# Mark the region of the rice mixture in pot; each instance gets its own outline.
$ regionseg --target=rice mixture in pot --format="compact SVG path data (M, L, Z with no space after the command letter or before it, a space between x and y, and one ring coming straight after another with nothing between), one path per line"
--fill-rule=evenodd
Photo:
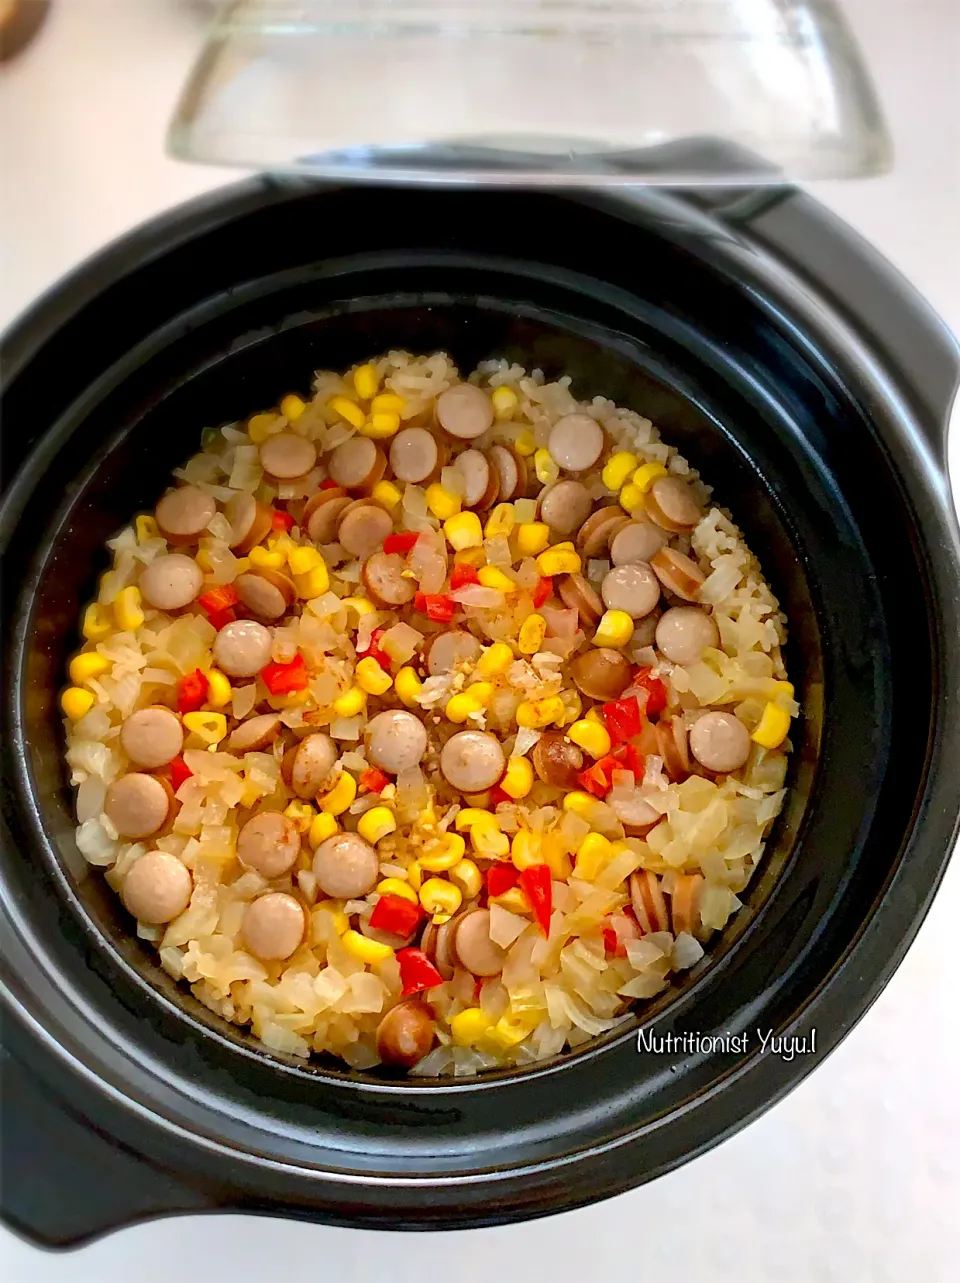
M156 506L109 542L114 559L82 621L83 643L62 698L82 854L105 873L166 970L211 1009L286 1054L333 1053L360 1070L384 1062L430 1076L536 1062L611 1029L703 956L703 945L737 910L783 800L790 719L799 713L781 656L785 622L756 560L696 474L646 419L603 398L578 403L568 385L499 360L485 363L464 383L448 356L394 352L343 374L318 373L311 401L287 395L276 410L203 434L203 444Z

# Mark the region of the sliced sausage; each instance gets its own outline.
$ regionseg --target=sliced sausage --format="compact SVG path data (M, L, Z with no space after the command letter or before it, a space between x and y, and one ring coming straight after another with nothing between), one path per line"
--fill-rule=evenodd
M318 884L325 894L337 899L347 900L367 895L374 888L379 875L379 861L375 848L357 834L344 832L335 835L321 843L314 855L312 868Z
M691 766L686 725L682 717L676 716L668 719L660 718L655 727L659 755L663 760L664 768L671 781L678 782L683 780L689 775Z
M612 562L616 566L639 562L649 563L652 557L666 545L668 537L659 527L648 521L640 521L633 519L626 522L610 540L610 553Z
M531 752L531 761L538 778L547 786L568 791L578 789L577 773L583 769L584 758L582 751L561 733L563 732L543 732Z
M506 764L503 749L498 739L492 733L481 731L463 731L455 734L444 745L440 755L440 768L443 775L454 788L464 793L478 793L490 788L502 777Z
M280 480L292 480L306 475L316 465L317 453L315 445L308 439L296 433L284 432L266 438L260 448L260 459L265 472Z
M139 579L139 587L143 597L148 604L160 610L169 611L180 609L194 601L201 589L203 581L202 571L193 558L181 553L172 553L157 557L144 568Z
M300 521L301 527L306 530L309 537L316 545L330 544L335 541L340 517L352 501L341 488L331 487L312 496L305 506Z
M370 597L376 604L388 607L399 607L413 600L418 586L413 578L403 577L406 566L404 558L396 553L388 554L380 551L374 553L365 561L362 571L363 583Z
M469 632L459 629L452 629L433 635L424 646L424 658L429 676L436 676L452 672L458 664L475 663L481 655L481 642Z
M243 606L252 613L261 618L272 620L281 618L296 599L296 585L285 575L269 568L258 568L238 576L234 581L233 585Z
M417 765L424 755L427 745L427 733L421 720L412 713L402 710L388 710L377 715L368 722L364 732L369 758L375 765L392 774L398 774Z
M104 812L122 839L138 840L156 832L163 826L169 811L169 796L161 781L152 775L135 772L125 775L108 786L104 802Z
M177 857L162 851L149 851L139 858L124 876L120 897L128 911L141 922L152 925L164 924L179 916L187 907L192 895L193 885L191 873Z
M213 643L213 657L217 666L230 677L252 677L259 673L262 668L270 662L272 649L272 634L264 625L252 620L240 620L226 624L218 633Z
M521 469L521 459L514 451L503 445L492 446L489 452L489 461L497 477L499 502L508 502L525 489L526 479L526 468Z
M393 530L393 519L386 510L374 505L359 505L342 514L338 529L337 539L346 552L357 558L368 558L376 551L381 548L384 540Z
M502 971L507 955L505 950L490 939L490 910L480 909L465 916L459 921L454 940L455 951L462 965L474 975L485 977L496 975Z
M588 490L577 480L561 480L548 491L541 502L541 519L555 531L566 534L579 530L590 514L593 502Z
M170 544L188 544L196 542L206 529L217 510L215 501L212 496L192 485L186 485L165 494L156 506L156 521L160 532Z
M652 612L659 604L661 593L660 582L651 567L645 563L632 563L613 568L605 576L601 585L601 595L604 605L609 609L624 611L635 619L642 618Z
M306 929L306 916L302 906L291 894L280 892L268 892L252 901L245 910L241 926L241 937L248 950L255 956L266 961L287 959L293 954L302 942Z
M263 750L275 741L282 727L281 717L273 713L254 716L242 721L232 732L226 742L226 750L237 753L255 752Z
M704 879L702 874L678 875L675 881L671 898L671 911L672 929L675 936L685 932L696 937L701 931L700 903Z
M409 427L401 430L392 440L389 453L389 463L396 479L402 482L416 484L425 480L435 472L438 466L439 452L437 440L431 432L421 427Z
M690 750L697 761L709 770L718 773L727 773L740 769L746 762L752 749L749 730L734 714L725 712L709 712L698 718L691 728L689 734Z
M464 506L471 509L476 508L485 509L493 505L499 494L499 475L481 451L469 448L458 455L454 462L454 466L463 477L464 485Z
M400 1003L383 1016L377 1028L377 1049L382 1063L411 1068L431 1050L436 1036L436 1028L431 1010L423 1001L413 998Z
M597 421L585 414L575 413L562 417L552 428L548 441L548 449L551 456L563 470L575 472L583 472L593 467L601 456L604 446L604 433Z
M606 950L618 957L627 957L627 951L626 946L628 942L640 940L643 933L635 918L627 913L616 913L610 915L603 920L604 928L608 927L613 931L616 941L615 948Z
M593 512L582 525L576 538L576 544L587 558L599 557L608 547L616 531L628 524L630 520L619 505L605 505Z
M628 799L620 799L609 796L606 801L623 825L629 836L637 836L660 821L661 815L638 792Z
M630 643L632 652L635 654L638 648L645 648L653 645L655 641L656 631L661 615L659 608L642 619L636 622L634 633Z
M225 515L231 526L232 531L230 547L238 557L246 556L252 548L266 538L273 528L273 510L267 505L255 499L253 495L246 493L239 493L231 498L225 506Z
M455 949L455 941L456 933L462 920L470 913L477 911L480 906L474 905L465 911L458 914L437 928L433 957L434 962L444 979L451 979L458 964L458 960Z
M644 934L670 930L670 918L659 880L655 874L645 870L641 870L631 875L630 880L631 901L638 923Z
M150 770L166 765L181 752L183 741L183 731L179 718L167 707L157 705L136 711L124 720L120 733L121 746L128 757L136 765Z
M441 393L436 402L436 414L439 425L452 436L466 440L474 439L490 428L494 419L493 405L488 394L471 384L461 383Z
M629 660L618 651L611 648L594 648L576 657L570 664L570 674L577 688L591 699L604 702L617 699L631 682L632 666Z
M687 601L696 601L706 577L696 563L689 557L667 546L654 556L650 564L665 590Z
M382 477L386 469L386 456L370 437L353 437L335 448L330 457L329 464L330 477L340 486L347 490L360 491L371 489Z
M290 771L290 785L298 796L305 799L315 797L327 784L339 759L339 752L332 739L324 733L318 732L305 737L296 748Z
M292 868L300 852L301 840L299 832L292 819L278 812L261 812L250 819L241 827L237 841L237 858L244 867L252 869L268 880L283 876Z
M672 533L687 533L695 527L701 516L700 508L689 486L677 477L659 477L652 483L644 498L644 510L653 522Z
M604 607L603 602L587 579L578 573L563 577L557 586L559 595L566 606L577 611L582 625L592 627L598 623L603 613Z
M658 648L667 659L681 665L693 664L700 660L705 650L719 646L719 631L713 616L699 607L674 607L667 610L657 623L655 638Z

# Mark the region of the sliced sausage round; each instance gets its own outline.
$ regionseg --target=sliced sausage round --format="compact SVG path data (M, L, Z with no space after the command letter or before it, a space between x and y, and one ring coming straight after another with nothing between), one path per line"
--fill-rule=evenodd
M521 459L514 451L503 445L492 446L489 452L489 461L496 475L499 502L508 502L525 489L526 475L525 466L521 471Z
M670 918L659 880L656 875L648 871L638 871L631 875L630 880L631 901L638 922L645 935L670 930Z
M225 515L231 526L232 532L230 542L230 547L238 557L245 556L270 533L273 527L273 510L267 505L255 499L253 495L244 492L234 495L225 506Z
M382 547L383 542L393 529L393 522L389 513L381 507L371 504L351 506L351 510L342 514L338 529L337 540L347 553L358 558L367 558Z
M701 874L678 875L674 883L671 899L671 917L674 936L684 933L696 936L703 930L700 915L700 903L704 879L702 873Z
M301 840L297 827L290 818L278 812L261 812L248 820L240 829L237 841L237 857L241 864L259 873L268 880L283 876L292 868L300 852Z
M386 1013L381 1019L377 1029L377 1049L382 1063L411 1068L430 1051L435 1041L436 1029L431 1009L422 1001L415 998L403 1001Z
M652 612L659 604L661 593L660 583L652 568L647 563L632 563L614 568L606 574L601 585L601 597L606 608L624 611L635 619L642 618Z
M444 745L440 755L440 768L444 776L453 787L464 793L478 793L490 788L502 777L506 764L503 749L499 741L493 734L483 731L463 731L455 734Z
M139 586L142 595L149 605L165 612L180 609L194 601L201 589L203 581L202 571L193 558L181 553L172 553L157 557L144 568L140 575Z
M336 539L340 518L353 501L340 489L331 488L312 498L305 507L301 523L310 538L317 545L332 544Z
M262 668L270 662L272 649L272 635L267 627L253 620L239 620L227 624L218 632L212 647L213 657L218 668L231 677L252 677L259 673Z
M377 715L368 722L364 732L364 736L370 760L384 771L394 774L410 769L419 763L427 749L427 732L421 720L412 713L402 710L388 710Z
M481 643L473 634L461 629L452 629L431 636L424 647L424 658L429 676L436 676L452 672L458 664L475 663L481 654Z
M104 803L104 812L122 838L138 840L154 833L162 827L170 810L168 793L159 779L151 775L140 773L129 773L114 782L107 787Z
M375 603L388 607L396 607L404 605L413 600L417 589L416 580L404 576L403 572L406 568L405 558L396 553L386 553L379 551L373 553L364 563L362 571L363 582L368 593Z
M171 854L161 851L148 851L135 862L124 877L121 890L121 898L128 911L141 922L151 925L168 923L177 917L187 908L192 895L193 885L191 873L181 861Z
M668 537L659 527L648 521L640 521L633 519L626 522L610 540L610 555L614 566L640 562L649 563L652 557L666 545Z
M623 510L618 504L602 506L590 515L582 525L576 537L576 543L585 557L592 558L600 556L607 549L615 531L630 523L630 518L625 515Z
M302 906L292 895L281 892L268 892L252 901L245 910L241 926L241 936L249 951L255 956L263 960L283 960L289 958L301 944L306 930L306 917Z
M455 936L461 922L468 914L476 911L480 907L475 904L436 928L435 944L433 950L433 960L438 970L445 980L451 979L458 965L458 960L455 949Z
M732 713L722 712L709 712L698 718L689 731L689 749L698 762L709 770L718 773L728 773L739 769L745 764L750 754L751 746L750 734L746 726Z
M719 631L713 617L699 607L672 607L664 613L657 624L655 639L660 652L672 662L682 665L697 663L706 649L719 646Z
M560 732L547 731L542 733L531 753L531 761L538 778L547 786L568 791L578 789L577 773L583 769L584 758L583 752Z
M650 564L665 590L687 601L695 601L706 578L695 561L686 555L668 547L655 554Z
M574 413L562 417L551 430L547 447L551 456L562 469L573 472L582 472L595 466L603 451L605 434L599 424L590 416L580 413Z
M402 482L416 484L425 480L433 474L437 468L439 459L438 443L434 435L423 427L409 427L401 430L392 440L389 453L389 463L396 479Z
M493 405L488 394L471 384L461 383L441 393L436 402L436 414L439 425L452 436L466 440L475 439L492 426L494 418Z
M323 732L316 732L305 737L296 748L290 772L290 785L298 796L305 799L315 797L327 784L339 759L339 752L332 739Z
M232 732L226 741L226 750L236 753L241 753L261 751L274 742L280 732L282 725L279 715L270 713L250 717L240 723Z
M267 473L280 480L292 480L307 475L316 464L317 454L315 444L297 433L283 432L267 438L260 447L260 455L262 466Z
M624 655L612 648L594 648L578 656L570 663L570 674L579 690L590 698L604 702L617 699L630 683L632 675L632 665Z
M484 509L492 506L499 494L499 479L496 469L492 467L484 454L477 449L467 449L457 456L453 465L464 479L464 506L471 509L476 508Z
M636 623L634 633L630 643L634 655L638 648L648 647L654 645L656 630L661 614L659 608Z
M645 831L661 820L661 815L637 792L628 799L616 798L611 795L606 801L631 837Z
M169 492L161 498L156 507L156 521L160 532L170 544L188 544L196 542L206 529L209 522L217 512L216 503L212 496L192 485L186 485Z
M288 577L269 568L257 569L240 575L234 580L233 585L243 606L252 613L263 619L274 620L281 618L296 599L296 586Z
M151 770L166 765L181 752L183 741L183 731L179 718L167 707L157 705L134 712L124 720L120 733L121 746L128 757L135 765Z
M590 627L594 626L599 622L604 610L603 602L587 579L578 572L564 577L559 582L557 592L566 606L577 611L581 624Z
M373 487L382 477L386 469L386 456L370 437L353 437L335 448L330 457L329 466L330 477L340 486L348 490L367 490Z
M659 478L652 483L644 498L644 510L653 522L672 533L687 533L695 527L701 516L700 508L689 486L678 478L668 476Z
M480 909L465 916L459 921L454 939L455 951L462 965L474 975L485 977L497 975L502 971L507 955L505 950L490 939L490 910Z
M664 769L671 781L680 782L689 775L691 768L687 730L685 720L680 716L665 718L661 717L655 727L659 754L663 760Z
M322 842L315 852L313 862L313 872L318 884L325 894L336 899L348 900L367 895L374 888L379 875L379 861L375 848L357 834L344 832L335 835Z
M593 501L588 491L578 480L561 480L548 491L541 501L541 520L550 526L553 530L566 534L579 530L590 515Z

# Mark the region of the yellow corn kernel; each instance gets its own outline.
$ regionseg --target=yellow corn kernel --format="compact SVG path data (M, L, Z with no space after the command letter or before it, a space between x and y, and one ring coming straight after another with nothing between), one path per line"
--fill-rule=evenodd
M604 725L597 706L593 704L584 715L584 719L594 724Z
M466 688L466 692L478 707L478 709L486 709L489 705L495 692L495 688L492 683L485 681L479 681L473 683Z
M158 537L159 533L157 522L153 517L146 515L141 515L136 518L135 526L137 539L138 543L142 544L150 540Z
M542 576L551 577L560 574L568 574L579 573L582 568L582 562L580 556L570 548L557 545L541 553L537 558L537 566Z
M95 641L101 640L109 635L113 626L106 608L96 603L92 603L86 609L83 616L82 633L86 640Z
M283 814L293 821L299 834L309 834L314 819L317 815L315 808L308 803L297 800L293 800L284 810Z
M590 882L596 877L602 866L610 860L614 854L612 845L608 839L599 833L590 832L583 840L576 856L576 876Z
M332 789L317 799L317 804L320 810L332 816L338 816L348 809L357 797L357 783L353 776L346 771L342 771Z
M511 845L511 859L515 867L521 871L542 862L540 837L522 828L513 837Z
M635 455L626 451L614 453L604 467L601 475L604 486L611 491L619 491L627 482L637 467L638 461Z
M422 870L418 861L415 860L406 868L407 878L411 886L418 892L422 884Z
M423 685L419 677L413 668L408 665L400 669L394 681L395 690L397 695L406 707L411 708L418 706L417 697L422 690Z
M200 568L206 574L213 572L213 563L207 549L200 547L195 555L195 560Z
M372 808L361 815L357 824L357 831L366 841L375 846L380 840L396 830L397 826L395 817L387 806L378 806Z
M612 741L610 736L604 726L597 721L583 719L574 722L568 729L567 734L571 741L595 759L601 758L610 753Z
M254 415L248 420L247 431L251 441L257 444L262 444L270 434L270 429L277 420L278 416L273 411Z
M499 896L491 899L491 903L495 903L501 907L515 913L522 914L530 914L530 905L521 888L517 886L511 888Z
M258 545L253 547L248 555L252 565L270 569L281 570L286 562L286 555L278 549L271 549Z
M443 527L445 536L452 547L458 552L468 548L479 547L483 545L483 532L479 517L472 511L459 513L445 521Z
M291 572L295 575L305 575L324 563L322 555L314 546L297 546L287 551L287 559Z
M375 608L370 601L364 598L356 597L346 597L341 600L341 606L354 611L358 618L375 612Z
M454 825L458 832L463 832L472 828L475 824L486 825L492 824L495 828L499 827L496 817L489 812L476 808L467 807L460 810L455 816Z
M485 649L476 665L475 671L484 677L492 677L504 674L514 661L513 651L510 646L502 642L496 642Z
M407 900L415 904L419 902L417 893L408 882L396 877L390 877L383 880L376 886L376 890L379 895L393 895Z
M518 637L518 648L522 654L529 655L536 654L545 636L546 628L546 622L543 616L537 613L533 613L526 618L521 626Z
M299 598L307 600L323 596L330 588L329 573L326 564L322 562L306 574L295 577L295 584Z
M319 812L314 817L309 828L308 839L311 848L316 849L321 843L334 835L338 830L338 823L332 814L325 812Z
M283 398L280 404L280 409L282 416L286 418L289 423L296 422L303 414L306 408L305 402L298 396L294 394L289 394Z
M754 742L767 749L775 749L781 744L788 734L790 726L790 714L776 703L768 702L758 724L751 737Z
M515 1015L508 1013L504 1014L488 1032L485 1038L503 1049L508 1049L516 1045L529 1035L539 1021L539 1013L531 1019L529 1013Z
M72 683L77 686L81 686L88 681L99 677L111 668L111 661L94 651L77 654L71 661L69 667L69 676Z
M472 899L479 895L483 884L483 879L477 865L470 858L463 858L449 870L448 877L461 891L466 899Z
M206 675L208 683L207 702L212 708L217 709L225 707L232 699L233 690L228 678L219 670L214 668L207 671Z
M115 617L120 628L125 631L134 631L144 623L145 616L141 606L142 600L140 590L135 586L128 586L119 592L113 604Z
M393 685L391 675L386 672L374 658L368 656L359 660L355 670L355 679L361 690L370 695L379 696L384 694Z
M319 901L314 910L322 910L330 915L336 933L341 937L350 929L348 916L343 911L340 900L329 899Z
M377 483L370 492L372 499L390 511L402 501L402 492L392 482L383 480Z
M633 475L632 483L644 496L655 481L659 478L667 475L667 470L660 462L649 462L640 466Z
M594 644L598 646L618 648L626 645L632 638L634 631L634 622L630 615L620 610L607 610L601 618L594 637Z
M458 693L451 697L447 702L444 709L445 714L448 720L457 724L465 723L470 714L480 711L478 705L465 693Z
M541 447L535 451L533 458L536 476L543 485L555 483L559 476L559 466L546 448Z
M486 538L509 536L515 525L515 515L513 503L500 503L495 506L491 512L484 527L484 534Z
M551 832L544 835L541 839L541 847L540 862L547 864L554 879L560 881L568 881L572 871L572 864L563 840L557 832Z
M465 851L465 841L459 833L444 833L437 843L432 844L429 853L419 857L418 862L420 867L430 872L444 872L455 867L463 858Z
M566 711L563 702L559 696L551 696L539 700L531 701L524 701L517 707L516 718L518 726L529 729L541 729L553 723L561 726Z
M333 701L333 711L339 717L347 718L356 716L364 710L366 702L366 693L358 686L353 686Z
M456 515L461 509L461 498L449 492L439 483L435 482L426 488L426 502L429 509L439 520L444 521Z
M493 1027L495 1022L479 1007L465 1009L453 1016L450 1020L450 1028L452 1039L456 1045L465 1047L474 1045L482 1040Z
M532 766L526 757L514 755L510 757L504 777L500 782L500 786L511 798L518 800L526 796L532 788L534 780Z
M518 404L518 398L514 390L506 386L500 386L492 391L491 399L496 419L500 421L510 420Z
M371 402L371 413L375 414L382 413L395 413L402 416L406 403L403 397L393 393L381 393L373 398Z
M344 396L340 395L331 398L328 407L358 430L363 424L365 420L364 412L355 402Z
M353 382L357 395L364 400L372 400L378 392L380 384L380 377L375 365L371 363L366 363L357 367L353 373Z
M588 818L589 814L593 812L597 799L584 791L575 790L565 795L562 802L563 810L570 810L584 818Z
M186 729L200 738L206 746L216 745L225 737L227 730L226 716L222 713L216 712L198 712L189 712L183 716L183 724Z
M461 907L463 897L460 889L445 879L429 878L422 885L419 892L420 903L426 912L433 916L434 921L446 921Z
M490 822L484 823L474 823L470 828L471 841L475 852L484 858L498 858L506 856L510 849L510 842L507 835L503 833L495 817L486 812Z
M341 937L341 942L348 953L355 959L367 965L376 966L394 956L394 951L390 946L368 938L354 929L348 929Z
M539 521L520 524L516 532L516 543L519 554L525 557L536 557L549 546L549 526L545 523Z
M630 515L643 510L643 495L637 486L630 482L621 489L619 496L620 505Z
M389 411L372 414L359 430L359 435L375 439L387 439L393 437L398 431L400 427L400 417L396 412Z
M63 692L60 701L61 708L65 716L72 721L76 721L85 716L90 710L94 703L94 696L92 692L78 687L70 687Z
M235 568L237 575L249 572L251 563L248 555L243 557L236 559Z
M483 566L478 569L478 577L480 584L486 587L495 589L503 593L508 594L517 591L517 583L498 568L493 566Z
M526 458L531 457L535 454L537 448L535 438L533 432L527 430L520 433L513 443L513 447L516 453L522 457Z
M788 705L792 705L795 700L795 687L788 681L782 680L775 682L775 692L773 702L782 708Z

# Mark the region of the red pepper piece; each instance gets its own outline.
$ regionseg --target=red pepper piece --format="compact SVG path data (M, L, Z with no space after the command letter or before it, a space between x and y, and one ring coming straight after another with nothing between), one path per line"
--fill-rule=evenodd
M386 672L390 672L391 658L379 648L379 642L387 629L381 628L375 628L365 649L358 649L357 654L371 658Z
M447 594L428 594L421 592L416 592L414 600L415 609L426 614L432 621L446 623L451 622L455 613L456 605Z
M405 938L411 935L421 918L420 906L401 896L386 894L381 895L372 913L369 921L372 928Z
M537 864L524 869L519 876L519 884L527 898L539 927L544 936L548 936L552 911L552 874L549 866L545 864Z
M645 711L646 717L651 717L663 711L667 704L667 689L662 680L654 674L652 668L639 668L632 679L631 685L639 688L647 693L647 701Z
M275 510L272 517L273 530L279 533L289 533L295 523L293 518L289 513L279 510Z
M208 621L215 629L218 632L229 623L235 622L237 617L235 610L231 607L211 613L208 617Z
M261 670L260 675L271 695L282 695L306 689L309 679L303 657L299 654L289 663L270 663Z
M612 787L612 771L616 769L622 769L622 763L612 756L606 756L595 763L590 767L578 773L577 777L582 789L601 799L606 797Z
M644 765L643 758L635 744L629 741L617 747L613 755L620 764L622 768L632 772L636 782L640 783L644 774Z
M500 863L492 865L486 874L486 879L488 895L494 898L503 894L517 885L520 877L519 873L511 863Z
M443 983L443 978L421 949L413 947L407 947L397 951L396 956L399 965L403 997L432 988Z
M380 793L389 782L388 776L378 768L368 767L361 773L359 781L361 789L370 792Z
M198 669L179 679L177 687L178 696L177 705L178 712L182 714L199 710L207 700L209 685L207 677Z
M419 538L419 532L401 532L388 535L383 541L383 552L388 553L395 553L405 556L413 549Z
M604 724L614 744L619 744L640 734L642 724L639 704L636 698L628 697L602 704L601 713Z
M553 581L552 577L543 577L541 576L532 594L533 607L538 608L546 602L553 590Z
M202 594L197 600L197 604L209 615L214 615L235 606L239 600L239 595L232 584L215 585Z
M616 955L620 948L620 942L617 933L613 927L605 926L602 929L602 935L606 954Z
M171 784L175 794L180 787L188 778L192 777L193 773L187 766L181 755L171 760L170 764Z
M503 790L500 785L493 785L489 791L490 805L493 809L501 803L513 803L515 800Z
M470 585L480 584L478 571L474 566L462 562L458 562L453 565L450 577L450 583L451 591Z
M321 482L320 487L321 490L328 490L330 489L339 488L338 483L332 479L328 478Z

